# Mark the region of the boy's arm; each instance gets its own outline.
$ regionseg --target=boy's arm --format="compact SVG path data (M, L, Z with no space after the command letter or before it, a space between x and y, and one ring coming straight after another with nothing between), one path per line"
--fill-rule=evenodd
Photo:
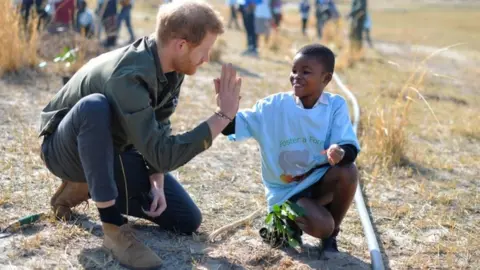
M247 109L239 110L236 115L233 119L222 132L223 135L228 136L229 140L235 141L239 141L251 138L258 140L261 135L262 124L265 110L269 110L270 106L266 106L267 103L271 103L271 99L267 98L266 99L262 99L256 102L255 105Z
M334 108L333 119L332 121L330 135L328 139L330 145L336 144L344 150L344 156L342 160L337 165L343 165L348 164L354 162L357 156L360 151L360 147L350 119L349 111L347 103L343 98L334 101Z
M357 149L354 145L350 144L343 144L345 145L340 145L340 149L341 147L345 152L343 159L336 165L344 165L352 163L355 161L358 154L358 150Z

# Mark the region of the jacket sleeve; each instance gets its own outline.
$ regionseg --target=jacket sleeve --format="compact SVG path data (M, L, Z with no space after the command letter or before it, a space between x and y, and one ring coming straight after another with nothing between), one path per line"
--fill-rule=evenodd
M111 104L114 114L128 137L129 140L142 155L150 168L150 172L159 172L163 173L174 170L179 167L185 164L199 154L210 147L212 143L212 136L208 124L204 122L200 124L192 130L175 136L170 136L170 127L169 122L163 122L157 121L154 111L150 104L149 92L140 76L136 76L131 74L121 74L111 78L107 82L105 86L105 93Z

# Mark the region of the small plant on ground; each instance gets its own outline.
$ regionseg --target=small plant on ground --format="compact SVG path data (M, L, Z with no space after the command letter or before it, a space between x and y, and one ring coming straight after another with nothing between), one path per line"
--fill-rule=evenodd
M267 216L265 220L266 226L261 233L262 237L273 245L278 246L286 244L293 248L298 248L300 245L300 241L301 231L299 234L298 229L292 228L292 224L294 224L296 219L305 215L304 209L295 203L289 202L291 201L287 201L281 205L274 205L272 210Z

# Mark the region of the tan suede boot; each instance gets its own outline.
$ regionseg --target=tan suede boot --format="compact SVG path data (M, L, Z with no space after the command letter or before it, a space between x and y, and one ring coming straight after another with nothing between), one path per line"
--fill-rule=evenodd
M65 180L63 180L61 185L60 185L55 193L52 197L50 201L51 206L53 211L55 215L58 219L67 220L71 219L72 212L71 208L76 206L89 199L88 194L88 187L87 183L81 182L76 182Z
M133 228L131 228L129 224L125 224L120 227L109 223L103 223L104 239L103 248L108 251L119 261L122 266L132 269L157 269L162 265L162 260L154 252L135 237L135 232Z

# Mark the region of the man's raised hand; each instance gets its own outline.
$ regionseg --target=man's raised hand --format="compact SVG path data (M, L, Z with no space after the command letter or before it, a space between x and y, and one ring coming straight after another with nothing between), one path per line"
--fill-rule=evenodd
M235 70L231 64L224 64L222 67L221 77L214 80L216 95L217 106L221 112L232 119L234 118L238 110L239 106L241 83L241 78L238 78Z

